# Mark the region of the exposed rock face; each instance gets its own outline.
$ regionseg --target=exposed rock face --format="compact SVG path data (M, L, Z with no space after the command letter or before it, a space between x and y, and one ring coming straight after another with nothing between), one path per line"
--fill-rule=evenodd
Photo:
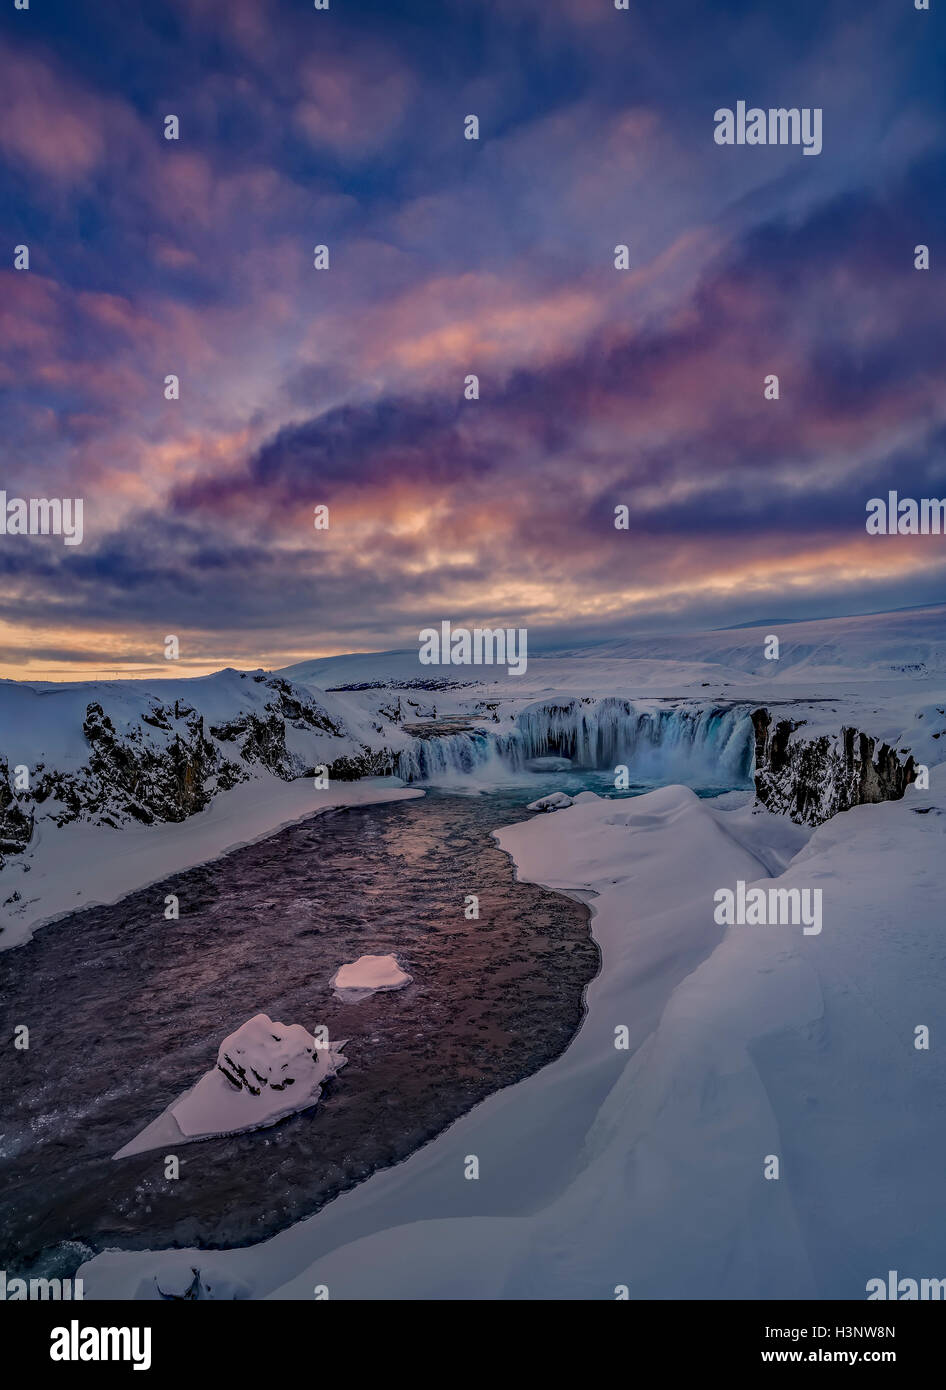
M364 748L361 754L353 757L345 755L335 759L329 765L329 773L330 779L341 781L355 781L362 777L375 776L389 776L395 772L394 758L389 751Z
M132 820L144 823L181 821L206 807L218 790L227 790L250 775L248 764L259 763L286 779L304 769L292 768L285 749L285 724L275 713L265 721L254 715L245 716L231 727L207 731L203 715L179 701L167 708L156 704L136 725L119 733L99 702L89 703L82 731L89 749L87 764L77 772L65 773L39 765L32 770L30 797L19 797L20 808L32 801L35 807L49 806L50 818L59 826L80 818L115 827ZM234 749L236 760L229 758L215 741L235 740L243 733L243 743ZM146 736L145 725L158 732L159 737ZM8 788L0 781L0 799Z
M916 765L911 755L902 762L896 750L853 728L845 727L835 736L824 734L809 738L799 733L805 722L786 719L775 721L768 709L758 708L752 714L755 736L755 784L758 800L771 811L788 814L795 823L817 825L856 805L899 799L916 776Z
M4 863L3 855L19 853L25 848L31 838L33 826L33 815L24 813L11 789L10 770L5 760L0 757L0 866Z
M217 751L205 736L203 716L188 707L174 707L175 729L167 720L167 712L157 706L150 721L155 728L163 728L170 736L165 745L156 748L146 743L139 727L121 738L100 704L90 702L82 729L90 748L87 777L54 780L56 793L77 816L82 807L106 823L130 817L143 822L182 820L202 809L212 797L206 782L218 768ZM42 786L36 790L37 801L43 800Z
M286 747L286 725L299 729L315 730L341 738L346 731L332 721L325 710L313 700L297 690L284 678L257 676L252 679L259 684L265 684L275 692L275 697L268 702L266 717L250 713L242 713L231 721L209 727L213 739L225 742L239 742L238 755L243 762L259 763L286 780L299 775L303 770L292 758Z
M120 702L108 712L97 699L88 701L75 747L88 750L67 771L38 762L29 768L29 790L14 790L12 765L18 761L14 746L0 750L0 868L6 856L22 853L28 847L36 820L43 817L59 827L79 819L115 827L128 823L179 822L204 809L217 794L251 778L260 767L287 781L313 772L320 756L305 758L287 748L287 734L298 729L312 739L335 740L346 755L328 763L331 775L343 780L392 771L392 759L362 745L313 698L281 677L260 674L243 676L249 689L262 686L261 695L248 702L235 697L232 717L210 723L202 712L179 698L164 703L156 697L132 715L123 717Z

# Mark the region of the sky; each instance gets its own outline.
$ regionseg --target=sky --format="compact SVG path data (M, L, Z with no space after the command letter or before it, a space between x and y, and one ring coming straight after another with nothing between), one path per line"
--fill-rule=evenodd
M946 538L866 534L866 503L875 496L946 497L946 82L945 6L917 12L910 0L730 3L587 0L332 0L326 12L295 0L34 0L25 12L4 5L0 26L0 488L10 497L83 498L83 543L66 547L61 536L0 536L0 677L57 680L167 672L165 636L180 638L179 675L410 646L428 625L526 626L531 650L641 631L874 611L943 599ZM823 147L717 145L713 113L738 103L822 109ZM916 245L930 246L930 270L914 269ZM13 247L27 245L30 269L15 270ZM764 399L766 375L779 376L779 400ZM314 268L315 246L329 247L329 269ZM179 377L179 400L164 399L167 375ZM178 116L179 140L165 139L166 116ZM314 528L315 506L328 506L328 529ZM614 528L615 506L628 507L628 529ZM479 140L465 139L467 116L479 118ZM617 245L628 246L628 269L614 268Z

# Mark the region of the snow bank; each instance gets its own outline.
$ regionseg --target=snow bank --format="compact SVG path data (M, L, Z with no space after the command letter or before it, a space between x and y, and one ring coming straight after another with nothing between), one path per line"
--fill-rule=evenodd
M142 1279L134 1295L136 1300L153 1301L165 1300L206 1301L240 1300L251 1297L251 1288L240 1281L233 1280L220 1271L208 1252L201 1252L200 1266L182 1267L161 1267L153 1274Z
M368 997L374 993L400 989L412 982L412 976L401 969L394 954L382 955L363 955L354 962L341 966L331 981L337 998L352 1002Z
M285 1025L260 1012L230 1035L220 1045L216 1065L143 1131L114 1155L116 1159L169 1144L180 1143L270 1126L287 1115L316 1104L324 1082L337 1073L347 1060L341 1052L343 1041L317 1048L315 1037L300 1025Z

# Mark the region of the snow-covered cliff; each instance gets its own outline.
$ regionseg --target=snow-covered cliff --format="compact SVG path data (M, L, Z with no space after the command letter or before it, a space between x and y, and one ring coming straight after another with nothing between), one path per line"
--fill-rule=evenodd
M24 851L41 820L59 828L75 820L110 826L182 821L203 809L219 794L266 771L287 782L325 765L337 780L390 770L391 757L379 750L379 730L358 721L357 713L271 673L225 670L203 679L155 682L101 682L68 685L0 683L0 859Z
M771 811L788 814L796 823L816 826L853 806L900 799L916 776L916 761L908 749L896 750L880 739L845 725L836 734L822 733L806 736L805 720L775 718L767 708L757 708L752 716L755 733L755 761L754 778L758 801Z

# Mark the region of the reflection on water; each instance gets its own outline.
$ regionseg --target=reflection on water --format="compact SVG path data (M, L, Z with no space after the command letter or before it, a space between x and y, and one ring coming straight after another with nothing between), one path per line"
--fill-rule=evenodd
M92 908L40 931L31 943L0 956L0 1032L9 1039L16 1023L30 1027L30 1050L5 1053L0 1149L0 1267L67 1274L91 1247L242 1244L260 1239L307 1215L376 1168L398 1161L487 1094L536 1070L561 1052L581 1021L583 990L599 964L582 904L514 879L512 864L490 835L492 829L523 817L524 801L548 788L537 778L535 785L477 798L433 794L421 800L330 813L132 895L112 907ZM213 1064L220 1039L259 1010L287 1023L327 1024L332 1037L348 1037L348 1063L317 1106L270 1129L182 1147L180 1180L165 1180L162 1151L112 1162L111 1155ZM327 983L342 961L394 951L415 980L407 989L354 1004L335 1001ZM462 908L466 893L479 893L481 919L466 922ZM162 904L170 891L180 897L180 920L165 921Z
M611 791L607 774L570 773L516 778L484 796L432 791L424 799L329 813L129 896L115 906L91 908L40 931L31 943L0 955L0 1033L9 1039L16 1024L30 1027L29 1051L5 1050L0 1155L0 1266L14 1272L69 1275L89 1252L106 1246L233 1245L257 1241L314 1212L335 1194L410 1153L481 1099L545 1065L563 1050L581 1022L583 990L599 966L584 905L515 879L513 866L489 832L523 818L525 803L554 789ZM112 1162L110 1156L212 1065L221 1038L260 1010L285 1023L328 1024L331 1037L347 1037L349 1062L316 1107L262 1131L182 1146L180 1180L165 1180L162 1151ZM392 951L414 977L411 987L354 1004L336 1001L327 983L342 962ZM164 897L173 891L180 899L180 920L163 919ZM479 894L481 920L464 920L464 897Z

